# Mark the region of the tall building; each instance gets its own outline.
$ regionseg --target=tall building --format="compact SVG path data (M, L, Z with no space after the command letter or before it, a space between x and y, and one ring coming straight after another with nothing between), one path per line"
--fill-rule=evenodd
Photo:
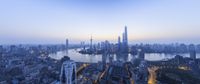
M122 36L122 42L124 45L125 39L125 33L123 31Z
M66 39L66 45L65 46L66 54L68 54L68 50L69 44L68 39Z
M91 35L90 42L90 48L92 51L93 47L92 41L93 41L92 36Z
M76 63L74 61L70 60L68 61L66 61L62 64L60 78L60 83L63 84L76 84L77 83L76 80Z
M138 55L140 59L144 60L145 58L145 54L143 50L141 49L139 49L138 52L139 55Z
M127 30L127 26L125 26L124 35L124 42L127 46L128 44L128 37Z
M123 53L128 53L128 39L127 28L126 25L124 30L122 43Z
M81 47L84 51L85 49L85 42L83 42L85 41L81 42Z
M110 54L112 55L109 55L109 63L112 64L113 62L114 55Z
M3 51L3 47L4 46L0 45L0 55Z
M194 60L196 59L196 52L195 47L192 43L190 46L189 44L189 48L190 58Z
M139 73L137 77L138 77L136 81L138 82L135 84L147 84L148 82L148 68L147 70L148 66L148 65L146 61L142 60L139 65Z
M108 54L104 53L103 52L102 57L103 69L103 71L106 67L106 61Z
M106 40L104 46L104 53L107 53L105 54L110 53L110 44L108 40Z
M196 51L190 51L190 58L194 60L196 59Z
M122 51L121 50L121 40L119 35L118 40L118 52Z
M3 46L1 44L0 46L0 60L2 58L3 50Z

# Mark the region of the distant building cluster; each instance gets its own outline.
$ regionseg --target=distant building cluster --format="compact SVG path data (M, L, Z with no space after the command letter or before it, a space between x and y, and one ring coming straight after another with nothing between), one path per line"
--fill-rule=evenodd
M130 50L132 51L129 51L133 54L136 54L135 50L136 51L139 49L144 49L142 50L146 53L167 53L165 54L170 53L168 54L172 53L176 54L177 53L190 53L191 51L191 47L193 52L194 50L196 53L200 53L200 44L195 45L193 44L188 44L190 45L184 44L174 43L176 44L136 44L132 45Z
M91 37L90 41L89 48L86 49L84 45L83 48L80 52L80 53L85 54L101 54L105 53L109 54L124 53L129 53L128 38L127 28L126 25L124 31L122 35L122 41L120 35L118 38L118 43L116 44L111 43L108 41L107 40L103 42L95 44L93 42L93 38ZM83 45L83 42L80 44Z
M60 61L56 61L55 59L51 59L49 56L50 53L54 53L58 51L65 50L65 46L63 45L2 45L4 46L0 46L0 75L0 84L42 84L54 82L54 81L59 79L59 75L60 69L61 64Z

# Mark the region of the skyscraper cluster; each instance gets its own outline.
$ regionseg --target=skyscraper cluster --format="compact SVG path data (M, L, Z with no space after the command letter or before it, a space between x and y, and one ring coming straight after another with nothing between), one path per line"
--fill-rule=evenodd
M87 49L83 48L80 52L80 53L85 54L99 54L108 53L106 54L115 53L129 53L128 41L128 37L127 28L125 25L124 31L122 35L122 40L120 36L118 38L118 42L117 44L111 43L107 40L106 40L102 42L97 44L98 45L94 44L93 45L93 40L92 35L90 39L89 48Z
M122 43L121 40L120 35L118 38L118 53L128 53L129 52L128 45L128 39L127 29L126 25L123 33L122 36Z

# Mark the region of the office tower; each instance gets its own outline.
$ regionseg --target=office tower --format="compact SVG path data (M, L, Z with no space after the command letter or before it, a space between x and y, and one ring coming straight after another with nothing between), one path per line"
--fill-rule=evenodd
M125 25L124 37L124 42L127 46L128 44L128 36L127 31L127 27Z
M85 49L85 42L83 42L85 41L81 42L81 49L82 47L84 51Z
M147 84L147 81L148 81L148 69L147 69L148 68L148 65L147 62L143 60L140 62L140 64L139 64L139 74L138 74L138 80L136 80L138 82L138 84ZM137 83L136 83L137 84Z
M99 42L97 45L97 49L100 49L101 48L101 44Z
M84 44L84 42L81 42L80 45L81 48L83 48Z
M60 78L60 83L63 84L76 84L76 63L74 61L70 60L68 61L66 61L62 64Z
M4 52L3 51L3 47L4 46L0 45L0 53Z
M139 58L143 60L144 60L145 56L145 54L143 50L141 49L139 49L138 52L139 54Z
M121 48L121 40L119 35L118 40L118 52L120 52Z
M194 50L195 51L190 51L190 58L194 60L196 59L196 51Z
M90 42L90 49L92 50L93 47L92 42L93 40L91 35Z
M122 42L124 45L125 41L125 34L123 32L122 37Z
M110 52L110 44L108 40L106 40L104 46L104 51L106 54Z
M102 54L102 58L103 70L106 68L106 61L108 54L104 53Z
M68 39L66 39L66 45L65 46L66 54L68 54L68 50L69 44Z
M189 44L189 48L190 58L194 60L196 59L196 52L195 47L192 43L190 46Z
M80 45L81 48L83 48L84 44L84 42L81 42Z
M124 53L128 53L128 39L127 28L126 25L122 36L123 37L122 40L123 38L122 43L122 49Z
M127 28L126 25L124 31L122 35L123 39L122 42L124 45L128 45L128 39L127 32Z
M1 59L3 52L3 47L4 46L0 45L0 59Z
M109 63L112 64L113 63L113 59L114 55L109 55Z

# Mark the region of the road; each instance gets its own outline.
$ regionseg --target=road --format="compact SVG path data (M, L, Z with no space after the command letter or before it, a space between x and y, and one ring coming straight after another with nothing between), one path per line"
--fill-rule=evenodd
M77 76L79 76L81 71L87 67L88 66L90 65L88 64L84 64L78 69L77 70L76 74L77 72Z
M156 84L157 80L156 79L156 72L154 71L158 70L158 67L151 67L149 68L148 69L149 72L150 76L149 74L148 84Z

